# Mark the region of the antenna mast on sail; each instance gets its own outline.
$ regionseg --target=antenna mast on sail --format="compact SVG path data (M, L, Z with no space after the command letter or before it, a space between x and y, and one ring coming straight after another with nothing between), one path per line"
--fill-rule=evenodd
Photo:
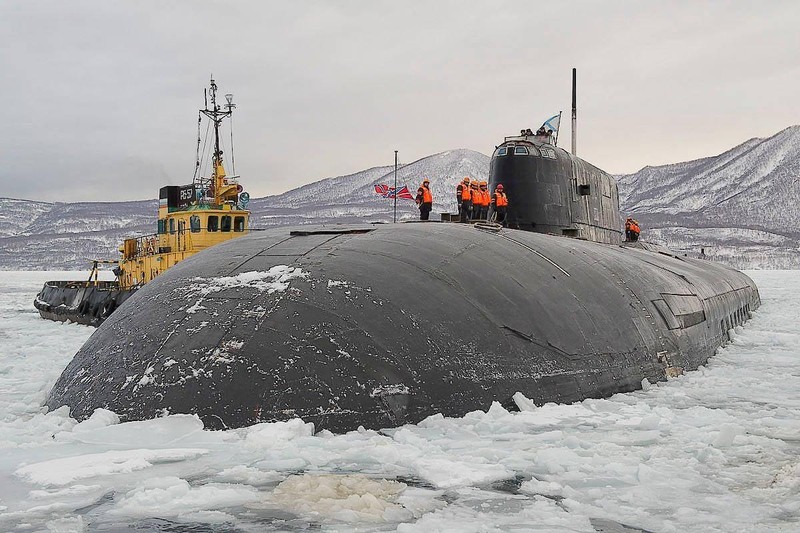
M572 101L571 130L572 142L571 149L572 155L576 155L576 135L577 121L576 98L576 68L572 68Z

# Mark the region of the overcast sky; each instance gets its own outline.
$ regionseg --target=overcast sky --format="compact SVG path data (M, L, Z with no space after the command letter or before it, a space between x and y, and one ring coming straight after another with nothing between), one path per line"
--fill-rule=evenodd
M447 149L468 148L488 154L502 139L564 110L560 145L569 150L571 68L578 68L578 155L610 173L631 173L646 165L665 164L716 155L752 137L766 137L800 121L800 1L733 2L569 1L218 1L77 1L1 0L0 5L0 95L4 109L0 134L0 196L51 201L112 201L155 198L160 185L191 183L196 152L197 114L211 72L223 93L232 92L239 106L233 119L236 169L252 196L275 194L320 179L393 163L394 149L404 164Z

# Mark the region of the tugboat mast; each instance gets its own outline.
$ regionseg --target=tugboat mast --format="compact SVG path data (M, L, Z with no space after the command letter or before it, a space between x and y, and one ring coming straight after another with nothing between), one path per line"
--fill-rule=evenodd
M205 109L201 109L200 113L205 116L213 123L214 129L214 151L212 159L213 171L210 188L213 192L216 204L220 203L220 193L225 183L224 179L226 174L223 166L222 157L223 152L220 148L220 136L219 132L222 121L226 118L232 117L232 112L236 105L232 103L233 94L225 94L227 102L225 111L218 105L216 97L217 91L217 86L212 74L210 81L210 87L211 107L209 110L208 99L205 100Z
M222 111L216 100L217 87L212 75L210 82L211 104L211 109L208 108L207 101L205 109L199 111L210 119L214 125L215 142L213 160L214 172L216 176L218 166L222 164L222 152L220 148L219 128L223 119L232 116L232 111L235 106L231 101L233 95L225 95L228 100L227 111Z

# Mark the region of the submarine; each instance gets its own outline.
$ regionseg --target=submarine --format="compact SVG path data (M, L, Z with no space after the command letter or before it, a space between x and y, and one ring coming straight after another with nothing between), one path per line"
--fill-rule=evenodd
M51 410L67 404L74 418L85 419L98 407L115 411L123 421L147 419L170 413L196 413L208 429L225 429L299 417L320 429L343 432L363 427L377 429L418 422L433 414L458 417L498 402L512 409L517 391L539 405L549 402L567 403L641 389L644 378L653 383L696 369L729 340L729 329L745 322L761 303L757 287L745 274L706 260L681 256L653 243L623 241L615 178L554 144L552 138L523 131L496 146L490 162L490 189L503 183L509 199L507 224L427 222L277 227L248 234L189 257L142 287L102 323L70 362L50 392L46 404Z

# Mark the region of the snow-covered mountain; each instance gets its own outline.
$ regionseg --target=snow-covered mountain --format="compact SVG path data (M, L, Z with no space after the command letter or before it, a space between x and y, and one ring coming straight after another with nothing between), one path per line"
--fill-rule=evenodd
M657 167L646 167L634 174L618 176L623 213L633 214L644 228L643 238L695 256L703 249L706 255L739 268L800 268L800 230L796 224L800 216L800 126L792 126L767 139L752 139L718 156ZM119 245L125 237L156 232L156 200L109 203L52 203L0 198L0 269L85 269L92 258L117 258ZM253 228L289 224L373 222L391 222L394 202L375 193L375 184L394 184L394 166L370 168L348 175L324 179L275 196L254 199L249 203ZM408 186L413 195L424 177L429 179L434 196L433 220L442 212L455 212L455 186L463 176L488 180L489 157L471 150L457 149L432 155L397 168L397 184ZM419 214L413 201L397 199L397 220L415 219Z
M26 232L32 223L45 213L49 212L52 208L53 204L35 201L0 198L0 237L4 237L18 235Z
M634 174L618 176L622 209L637 218L645 229L644 237L675 249L695 253L705 248L705 254L741 268L797 268L800 264L800 229L797 222L800 217L800 126L792 126L767 139L753 138L717 156L687 162L655 167L646 167Z

